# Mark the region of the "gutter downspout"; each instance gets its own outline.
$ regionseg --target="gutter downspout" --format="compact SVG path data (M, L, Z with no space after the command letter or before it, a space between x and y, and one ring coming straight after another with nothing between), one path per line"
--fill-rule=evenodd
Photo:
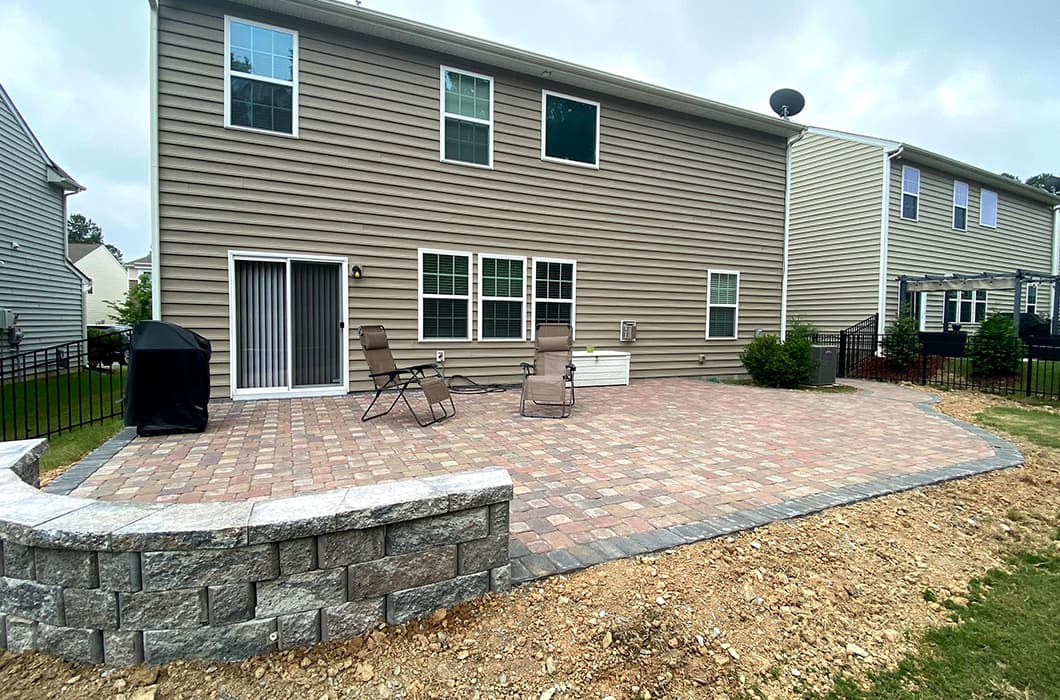
M904 145L893 152L888 154L885 150L882 164L883 176L881 225L879 254L880 258L878 287L878 317L877 334L881 336L885 333L886 324L888 267L889 228L890 186L892 161L896 158L900 157L904 149Z
M1055 278L1060 272L1060 205L1053 205L1053 212L1054 219L1051 252L1051 265L1050 274L1054 276L1050 293L1052 305L1051 334L1056 336L1060 331L1060 281Z
M782 276L780 335L782 342L786 337L788 297L789 262L790 225L791 211L791 185L792 147L808 133L805 129L799 133L787 139L785 171L784 216Z
M149 169L150 191L151 242L150 247L151 261L152 319L161 320L161 308L160 289L161 285L160 266L161 249L160 244L158 134L158 0L148 0L150 9L149 48L149 82L150 158Z

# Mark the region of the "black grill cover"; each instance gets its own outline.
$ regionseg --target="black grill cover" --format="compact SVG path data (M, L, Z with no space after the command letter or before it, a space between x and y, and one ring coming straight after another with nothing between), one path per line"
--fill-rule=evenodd
M208 419L210 342L190 330L167 322L157 321L140 321L134 326L130 349L124 411L124 421L127 426L136 426L138 435L145 436L204 431Z

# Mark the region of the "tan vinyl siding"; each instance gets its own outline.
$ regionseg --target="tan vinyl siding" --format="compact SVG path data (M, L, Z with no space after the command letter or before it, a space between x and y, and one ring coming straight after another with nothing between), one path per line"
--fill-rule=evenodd
M18 323L24 332L24 340L16 351L25 352L78 340L85 336L81 280L66 258L66 229L62 189L47 182L47 165L16 115L8 109L5 101L0 98L0 242L0 308L13 309L18 315ZM9 345L7 330L0 330L0 355L5 357L15 349Z
M757 329L778 330L783 236L784 140L532 80L495 69L282 18L231 10L232 14L300 31L300 119L298 140L223 128L223 21L221 12L193 3L164 2L159 21L160 285L163 317L204 334L213 342L213 394L229 395L228 250L252 250L339 255L366 269L364 279L349 282L351 389L365 389L367 372L354 330L361 324L384 323L399 364L432 360L437 349L447 350L446 371L484 381L518 382L519 364L531 354L530 342L417 342L417 248L473 252L472 337L477 333L477 252L527 256L577 260L577 346L631 350L633 377L739 374L739 352ZM494 76L494 170L439 162L439 64ZM601 102L600 170L543 162L540 157L540 103L542 87ZM704 341L707 268L740 270L739 341ZM617 341L620 319L638 320L638 341L624 344ZM527 276L527 325L532 297L532 267Z
M882 213L883 151L881 147L814 134L808 134L792 146L791 220L789 250L788 316L810 322L822 330L839 330L862 320L876 312L878 304L881 217Z
M1013 273L1018 269L1049 274L1051 263L1053 214L1049 206L1026 200L1007 192L998 192L997 229L980 226L980 184L974 181L921 167L915 162L898 159L891 168L891 192L888 285L888 317L892 319L898 308L898 275L936 275L994 273ZM919 222L901 219L902 164L920 168ZM953 184L955 179L969 184L968 231L953 230ZM943 323L943 292L927 294L927 331L941 330ZM1012 290L998 290L988 292L988 312L1012 313ZM1041 286L1038 295L1039 316L1051 316L1051 295L1047 286ZM1026 293L1024 289L1021 310L1025 309ZM970 324L969 331L978 326Z

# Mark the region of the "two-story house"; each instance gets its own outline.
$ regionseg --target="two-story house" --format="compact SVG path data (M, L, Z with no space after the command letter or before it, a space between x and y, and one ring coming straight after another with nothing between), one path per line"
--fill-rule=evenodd
M563 322L573 326L577 346L629 350L633 377L741 374L739 354L756 329L781 330L787 146L802 128L789 122L355 6L326 0L160 0L152 5L152 47L155 315L201 332L213 343L212 395L249 397L336 394L370 386L355 330L360 324L384 324L399 363L427 362L444 350L446 371L482 381L516 382L531 350L536 323ZM636 320L636 340L619 342L620 321Z
M1015 299L1010 280L999 279L1023 271L1045 276L1057 275L1060 238L1060 199L1048 192L908 144L811 127L792 147L790 227L787 312L826 331L843 329L878 313L880 333L905 304L918 317L921 330L942 331L948 322L972 330L991 312L1013 313ZM901 295L899 277L949 277L986 274L998 275L997 283L976 283L985 288L939 290ZM1021 289L1020 309L1048 318L1053 312L1052 284L1024 284Z
M0 360L16 354L79 340L85 337L84 287L89 281L68 259L66 225L68 196L85 189L49 157L5 90L0 85L0 282ZM13 326L21 332L21 343L13 343Z
M111 303L120 303L124 298L128 290L127 273L125 267L103 243L69 243L69 258L78 269L91 280L85 303L87 324L105 324L114 320L114 310L110 307Z

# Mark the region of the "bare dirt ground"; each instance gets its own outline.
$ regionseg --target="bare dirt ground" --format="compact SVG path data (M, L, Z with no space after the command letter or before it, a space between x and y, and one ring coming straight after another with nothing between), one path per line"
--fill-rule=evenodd
M961 598L969 578L1004 564L1007 555L1019 549L1047 546L1060 514L1060 453L1023 444L1026 466L862 503L645 558L614 562L437 613L428 621L379 630L364 638L230 664L179 663L127 670L81 667L41 656L0 653L0 696L24 698L223 698L530 698L534 700L755 697L797 698L806 690L827 691L836 672L862 678L867 670L889 665L911 650L925 627L949 624L945 608L924 598L928 589L941 601ZM1011 403L994 397L957 392L945 396L943 411L970 422L984 406Z

